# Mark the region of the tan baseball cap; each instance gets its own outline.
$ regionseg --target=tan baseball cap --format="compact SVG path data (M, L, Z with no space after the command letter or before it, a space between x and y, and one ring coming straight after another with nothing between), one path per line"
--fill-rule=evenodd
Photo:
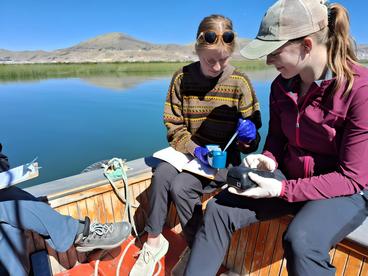
M303 37L318 31L328 26L328 10L324 0L279 0L268 9L262 20L257 37L243 48L240 52L245 58L252 59L256 59L267 55L284 45L287 41Z

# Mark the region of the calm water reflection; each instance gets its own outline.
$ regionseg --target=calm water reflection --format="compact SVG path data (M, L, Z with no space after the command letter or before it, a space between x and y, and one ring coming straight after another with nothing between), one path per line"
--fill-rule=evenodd
M167 146L165 131L162 121L162 113L164 101L171 76L155 77L133 76L120 77L108 76L98 77L58 79L50 79L37 82L21 82L0 84L0 99L3 117L0 140L3 144L5 153L9 156L12 167L32 160L36 155L42 168L38 179L22 183L22 187L28 186L76 174L92 163L97 161L114 157L120 157L130 160L148 155L161 148ZM275 76L275 71L260 71L248 73L257 92L260 101L263 114L263 126L261 133L264 137L268 119L268 93L270 82Z

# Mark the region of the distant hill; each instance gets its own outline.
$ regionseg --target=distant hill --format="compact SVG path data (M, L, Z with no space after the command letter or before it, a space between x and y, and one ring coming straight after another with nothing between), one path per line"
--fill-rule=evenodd
M155 44L139 40L125 34L116 32L101 35L68 48L60 49L53 51L11 51L0 48L0 63L7 64L36 63L73 63L96 62L131 62L170 61L193 61L198 59L194 52L194 42L188 45L170 44ZM243 59L238 51L248 43L250 39L239 38L239 46L233 55L233 59ZM368 45L358 45L358 56L362 59L368 59Z

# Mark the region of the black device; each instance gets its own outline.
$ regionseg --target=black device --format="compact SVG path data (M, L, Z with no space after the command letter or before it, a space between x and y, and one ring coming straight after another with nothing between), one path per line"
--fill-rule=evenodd
M274 172L261 170L254 169L242 166L237 166L229 169L227 175L227 183L229 187L234 187L240 190L244 191L248 189L253 187L257 187L257 184L250 179L248 175L249 171L257 174L263 177L272 178L276 178L276 176Z

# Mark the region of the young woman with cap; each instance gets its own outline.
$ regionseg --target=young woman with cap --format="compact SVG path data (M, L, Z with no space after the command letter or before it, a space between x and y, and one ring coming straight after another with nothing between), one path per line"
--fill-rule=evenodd
M259 136L256 130L261 126L259 106L255 93L247 77L228 63L235 46L235 36L231 20L221 15L211 15L202 20L197 30L195 49L200 61L183 67L174 74L168 92L164 109L164 122L167 129L167 139L171 146L178 151L197 157L202 162L207 163L207 157L208 151L205 146L209 144L218 144L223 148L236 131L238 131L237 142L231 145L227 151L227 164L237 165L241 163L240 152L249 153L257 149L259 141ZM129 275L152 275L156 264L166 253L168 249L168 243L161 233L167 215L169 197L175 203L181 225L189 247L202 220L202 209L200 197L203 193L225 183L216 183L205 178L186 172L179 172L171 164L163 162L155 169L150 190L150 213L145 229L148 233L148 238L132 270Z
M256 39L245 47L241 52L246 58L258 58L267 55L267 64L274 65L280 74L271 84L269 129L263 153L248 155L244 161L245 165L254 168L268 170L280 169L288 179L281 181L249 173L249 177L259 186L242 192L230 188L208 203L203 225L197 234L186 271L186 275L215 275L224 257L232 234L238 229L253 223L289 214L295 215L284 235L283 242L289 275L335 275L335 269L330 263L329 250L362 223L368 215L367 193L368 173L368 70L357 63L354 51L354 45L349 32L349 20L347 12L344 7L338 4L327 5L322 0L279 0L269 8L263 19Z

